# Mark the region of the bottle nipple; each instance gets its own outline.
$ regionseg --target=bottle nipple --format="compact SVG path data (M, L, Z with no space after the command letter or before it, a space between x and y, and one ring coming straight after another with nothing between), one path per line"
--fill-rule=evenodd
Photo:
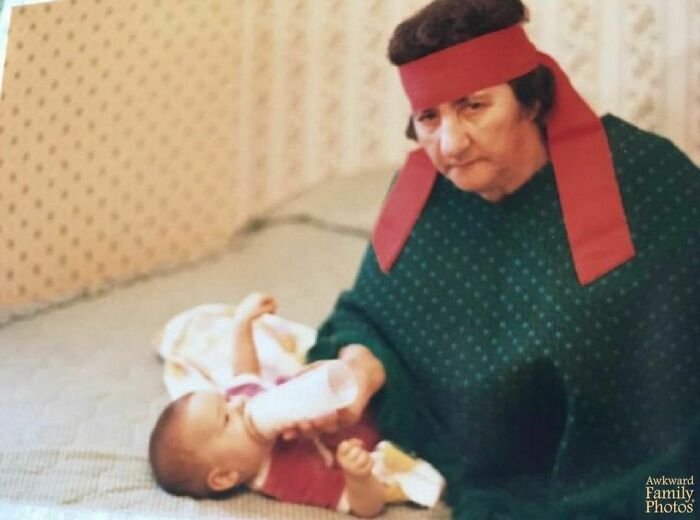
M267 444L275 438L270 438L263 434L257 427L251 413L248 405L249 401L245 403L243 415L243 420L244 426L248 435L256 442L262 444Z

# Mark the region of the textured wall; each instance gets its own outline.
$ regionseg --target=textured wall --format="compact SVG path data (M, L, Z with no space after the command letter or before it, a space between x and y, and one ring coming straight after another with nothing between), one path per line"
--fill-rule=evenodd
M570 0L563 2L548 0L529 1L532 16L531 33L541 47L556 57L589 101L601 112L610 111L646 128L666 135L693 157L696 163L700 163L700 0Z
M410 144L402 137L408 110L395 73L386 61L386 42L394 24L426 2L419 0L63 0L13 8L0 103L0 314L25 309L201 257L219 249L247 219L325 177L397 167ZM616 113L644 127L668 135L700 163L700 0L529 0L532 20L527 29L541 48L556 57L597 110ZM6 4L0 30L10 21ZM18 5L34 0L9 0Z
M241 0L241 75L251 80L239 90L242 121L255 120L255 124L240 128L240 138L252 153L238 155L243 164L261 167L276 186L286 175L272 165L284 163L313 182L319 172L343 174L399 162L406 145L402 136L408 110L395 74L385 59L387 41L394 24L426 2L415 0ZM700 162L700 0L525 0L532 13L528 31L541 48L558 59L596 110L613 112L644 127L669 135ZM257 118L258 113L268 113L267 117Z
M233 127L235 116L234 76L230 63L236 49L230 36L235 4L224 0L173 1L68 0L15 8L10 28L0 110L0 237L2 241L0 306L17 307L101 288L107 281L128 278L151 271L155 267L190 261L224 245L233 231L237 215L232 194L235 190Z

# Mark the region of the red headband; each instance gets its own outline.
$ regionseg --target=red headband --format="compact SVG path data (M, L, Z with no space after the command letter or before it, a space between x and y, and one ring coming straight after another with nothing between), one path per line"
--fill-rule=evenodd
M588 284L633 257L635 253L625 215L605 132L599 119L575 90L565 74L552 58L536 50L519 24L453 46L408 63L399 68L403 84L414 111L425 109L510 80L525 74L541 64L549 68L555 77L555 98L547 120L547 138L566 229L577 275L581 284ZM380 267L386 274L397 259L431 192L437 173L427 154L422 149L411 153L391 189L373 232L372 241Z

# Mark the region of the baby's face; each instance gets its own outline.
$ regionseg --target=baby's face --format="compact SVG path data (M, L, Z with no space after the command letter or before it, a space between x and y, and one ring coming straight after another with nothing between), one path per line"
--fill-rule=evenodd
M232 403L219 394L204 392L196 392L188 399L183 416L182 429L183 441L197 451L212 468L217 467L236 470L241 476L240 483L255 475L270 452L271 443L264 444L250 436L245 426L243 413L245 403L242 399Z

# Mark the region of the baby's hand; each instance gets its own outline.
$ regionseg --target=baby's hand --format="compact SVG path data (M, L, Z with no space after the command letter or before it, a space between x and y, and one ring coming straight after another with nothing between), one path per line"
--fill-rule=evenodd
M276 312L277 305L275 299L271 296L264 293L256 292L250 294L243 299L236 309L235 314L235 318L241 322L249 322L259 317L264 314Z
M338 461L346 476L362 479L370 476L374 463L369 453L364 449L361 439L354 438L341 442L338 447L336 454Z

